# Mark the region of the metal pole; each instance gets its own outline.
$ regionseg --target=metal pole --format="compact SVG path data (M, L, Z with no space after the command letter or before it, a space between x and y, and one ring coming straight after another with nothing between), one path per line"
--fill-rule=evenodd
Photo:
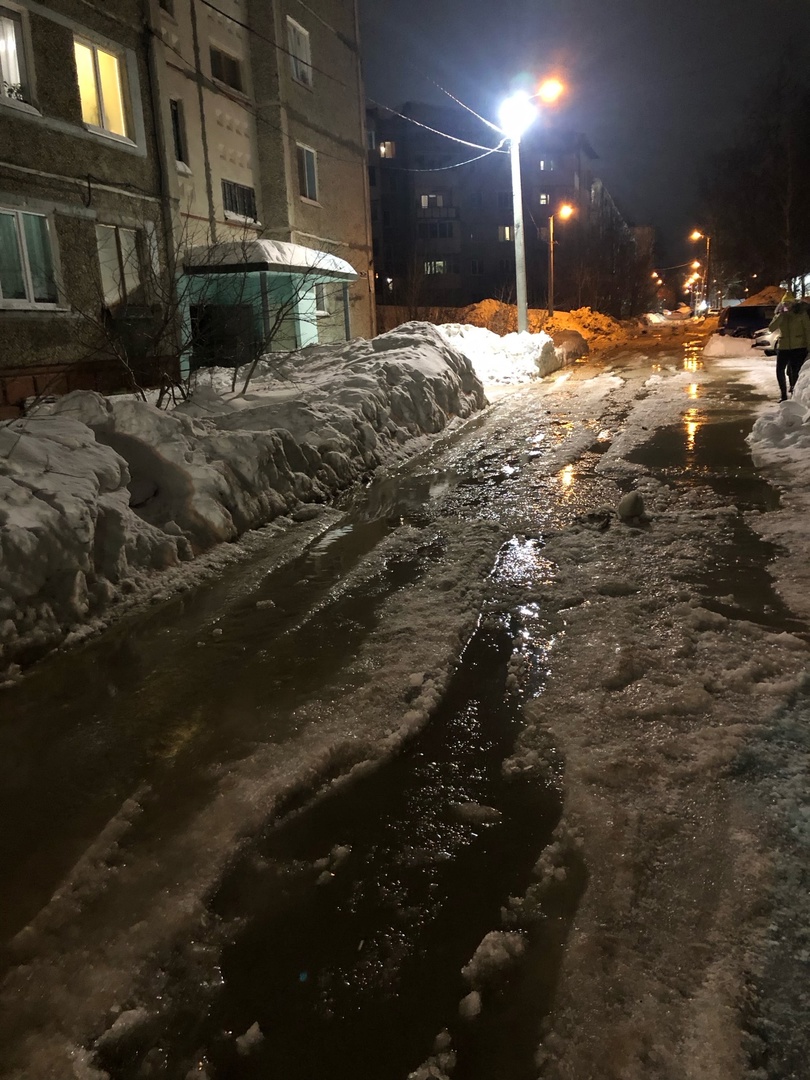
M708 298L709 296L711 286L710 271L710 251L711 237L707 235L706 240L706 255L705 278L704 298ZM708 306L711 307L711 302L709 299Z
M519 138L511 138L510 146L513 204L513 226L514 234L517 314L517 332L526 332L528 328L528 315L525 246L519 148Z
M549 225L548 232L549 242L548 265L548 316L554 315L554 215L549 216Z

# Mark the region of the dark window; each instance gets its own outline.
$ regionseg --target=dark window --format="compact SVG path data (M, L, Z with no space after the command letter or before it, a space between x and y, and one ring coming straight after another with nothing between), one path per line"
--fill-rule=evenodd
M31 306L38 303L55 304L58 299L55 282L54 267L48 222L44 215L34 214L3 208L0 212L0 306Z
M497 206L499 210L509 210L512 206L512 196L510 192L506 191L499 191L497 194Z
M299 191L302 197L315 201L318 199L318 194L316 164L316 155L314 150L303 146L297 145L298 165Z
M222 187L223 205L225 211L255 222L258 218L255 197L255 192L253 188L230 181L222 180Z
M211 47L210 56L212 76L219 81L240 92L243 90L240 61L216 48Z
M377 172L376 168L371 166L368 169L369 187L377 187Z
M170 106L175 160L182 163L188 164L187 152L185 138L185 129L182 102L176 99L171 99Z
M483 275L484 271L483 265L483 261L479 259L471 259L471 274L475 276L479 276Z

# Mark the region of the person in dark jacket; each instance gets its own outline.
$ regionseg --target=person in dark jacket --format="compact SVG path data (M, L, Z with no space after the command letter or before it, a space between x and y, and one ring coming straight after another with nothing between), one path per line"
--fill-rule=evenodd
M769 326L769 330L778 332L776 373L781 395L781 401L787 400L788 392L792 395L802 366L810 348L810 316L804 303L791 299L787 302L782 302L778 307L776 313Z

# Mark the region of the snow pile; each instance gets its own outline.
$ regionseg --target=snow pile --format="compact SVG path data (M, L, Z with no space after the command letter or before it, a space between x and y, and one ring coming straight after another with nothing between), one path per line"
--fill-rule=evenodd
M525 382L557 370L563 362L555 350L554 344L548 335L541 332L530 334L508 333L502 336L481 326L457 324L439 325L438 330L448 342L468 357L479 379L485 384L505 384Z
M792 398L779 404L778 408L766 412L757 419L747 439L757 464L772 463L802 464L810 447L810 379L806 364L801 373Z
M746 298L741 302L741 306L764 305L776 305L782 300L785 294L784 286L774 285L764 287L760 292Z
M763 348L755 346L753 338L737 337L715 333L709 337L703 349L702 355L706 358L714 359L721 358L746 358L767 360L773 362L771 357L766 355Z
M159 571L297 508L301 503L322 502L384 461L401 456L412 439L442 430L453 416L467 416L484 405L483 389L467 358L449 345L432 325L409 323L375 339L312 348L263 364L245 394L222 393L223 378L203 380L192 400L169 413L130 397L110 398L82 390L58 400L50 413L0 424L0 666L39 654Z
M543 327L546 332L553 335L566 331L573 331L579 333L589 342L593 341L603 345L614 341L619 342L625 340L626 332L620 323L611 317L592 310L588 306L567 312L559 311L544 320Z

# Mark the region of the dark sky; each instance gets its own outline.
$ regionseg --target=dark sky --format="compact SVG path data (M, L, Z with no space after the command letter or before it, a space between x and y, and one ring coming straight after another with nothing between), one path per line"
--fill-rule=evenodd
M810 74L810 0L587 0L360 0L366 93L378 102L396 107L406 100L451 103L431 79L494 121L500 100L524 78L559 73L569 89L553 123L585 133L600 157L595 167L630 222L657 227L662 255L676 261L691 254L682 238L697 222L697 176L703 157L728 143L759 83L781 62Z

